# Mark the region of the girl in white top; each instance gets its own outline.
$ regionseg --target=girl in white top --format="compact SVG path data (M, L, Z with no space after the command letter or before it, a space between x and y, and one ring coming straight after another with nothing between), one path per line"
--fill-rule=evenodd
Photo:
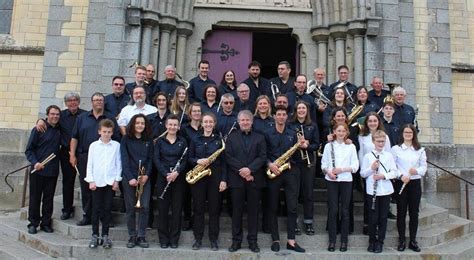
M397 199L397 225L399 236L399 240L398 251L404 251L406 246L405 237L407 209L409 213L409 232L410 240L408 247L416 252L420 251L416 238L418 223L419 206L422 192L421 187L421 177L424 176L427 170L427 159L425 151L418 142L416 128L411 124L401 127L402 137L402 143L393 147L392 151L398 170L405 176L409 177L409 181L400 192L400 187L404 186L400 181L397 181L396 190L398 194Z
M332 128L335 135L334 140L325 146L321 164L322 170L325 174L325 178L327 182L328 204L328 222L329 242L328 251L334 251L335 247L337 228L338 204L341 200L341 244L340 251L347 251L349 227L349 208L352 191L352 173L357 171L359 167L359 163L357 157L357 153L354 144L347 144L346 140L349 134L349 130L347 124L343 123L338 123Z
M383 150L387 136L382 130L377 130L372 134L372 138L375 148L374 150L364 156L361 165L361 169L360 173L363 178L366 178L367 201L372 204L369 211L369 243L368 252L381 253L383 249L383 244L386 232L387 220L389 210L390 198L394 190L390 179L398 178L399 173L396 167L395 162L391 153ZM409 179L405 176L404 181Z

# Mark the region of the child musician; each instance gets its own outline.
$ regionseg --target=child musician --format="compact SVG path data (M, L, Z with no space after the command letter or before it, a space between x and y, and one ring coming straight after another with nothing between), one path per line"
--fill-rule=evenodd
M384 146L386 141L386 135L384 131L380 130L376 130L372 137L375 149L365 155L362 160L360 173L363 178L366 178L367 195L368 203L371 207L369 211L369 245L367 250L370 252L379 253L383 252L383 244L385 236L387 224L387 220L391 195L394 191L390 180L399 177L399 173L396 167L392 154L384 150ZM408 181L408 177L403 177L403 182Z

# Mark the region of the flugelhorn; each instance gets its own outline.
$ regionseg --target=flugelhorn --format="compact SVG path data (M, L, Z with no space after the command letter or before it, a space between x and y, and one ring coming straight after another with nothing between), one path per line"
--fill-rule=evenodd
M135 208L141 208L141 201L140 203L141 196L143 192L144 185L140 184L140 180L145 176L145 170L144 166L141 165L141 160L139 160L138 172L136 192L137 201L135 205Z
M190 87L190 83L182 78L180 74L176 73L176 75L181 83L183 83L184 86L186 90L187 89Z
M321 102L327 105L329 105L331 104L331 100L325 96L321 89L318 87L315 80L311 80L307 82L306 94L314 94L315 96L315 102L318 106L319 104L319 102Z

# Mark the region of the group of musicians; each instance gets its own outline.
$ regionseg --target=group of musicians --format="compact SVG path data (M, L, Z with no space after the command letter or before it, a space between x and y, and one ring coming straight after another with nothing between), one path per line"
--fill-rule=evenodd
M365 154L376 151L372 135L378 130L386 130L386 150L393 153L398 176L411 176L393 183L395 187L382 195L398 194L403 185L406 191L397 197L397 223L400 239L399 251L405 250L405 216L408 208L410 219L410 249L421 251L416 241L418 207L421 195L420 178L426 173L426 155L417 140L417 129L410 124L416 123L415 109L404 103L406 92L401 86L386 92L380 78L373 77L370 91L365 87L357 87L349 82L349 68L343 65L338 68L339 80L329 86L325 84L325 70L314 69L314 79L309 84L306 76L302 74L290 78L291 66L286 60L278 64L279 77L268 80L260 76L261 64L253 60L248 67L249 77L238 85L233 70L226 71L219 86L207 76L211 65L203 59L198 66L199 74L188 82L182 80L170 64L164 69L166 80L155 82L153 65L135 67L135 82L127 84L122 76L115 76L112 81L113 94L106 96L96 92L92 97L92 111L79 110L79 95L69 92L65 97L66 109L61 112L58 124L61 134L60 158L63 176L80 176L84 217L77 225L88 225L91 221L91 199L89 187L85 182L88 146L98 139L97 128L99 121L107 117L117 125L112 139L120 141L123 169L121 191L124 196L129 236L127 247L149 247L145 237L146 227L153 227L153 197L158 200L158 227L159 243L162 248L177 248L181 230L193 230L195 240L191 249L201 249L204 232L206 207L208 212L210 249L218 251L219 218L224 199L232 218L232 244L227 250L234 252L240 249L243 238L242 223L244 208L247 212L248 244L252 252L260 252L257 240L259 213L263 212L261 222L263 231L272 235L271 251L280 251L278 216L282 199L286 208L287 250L306 252L296 241L296 235L301 235L301 227L307 235L315 235L313 223L314 209L313 189L315 177L320 174L325 175L328 191L328 211L329 251L334 251L337 229L341 232L341 251L346 251L348 246L347 235L353 231L353 187L364 191L368 202L374 192L364 186L358 173L359 165ZM75 178L63 178L64 209L60 219L69 219L74 212L70 196ZM30 225L39 225L39 207L30 205ZM51 128L50 120L39 120L34 131L43 132ZM370 232L370 243L383 244L383 233ZM47 207L43 221L52 233L50 222L52 207ZM386 221L388 209L381 213L377 205L377 221ZM299 202L303 204L302 227L300 226L297 207ZM369 224L370 205L365 205L364 223ZM27 151L31 155L31 150L37 140L30 140ZM139 206L138 231L134 214ZM382 252L377 248L372 245L371 252Z

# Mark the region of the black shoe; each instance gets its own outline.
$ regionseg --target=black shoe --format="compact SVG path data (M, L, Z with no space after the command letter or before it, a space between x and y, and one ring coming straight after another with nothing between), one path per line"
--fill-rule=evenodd
M311 235L309 236L315 235L315 231L312 224L305 224L305 231L306 235Z
M149 247L149 243L146 241L145 237L138 237L136 240L136 244L140 246L142 248L147 248Z
M257 243L255 242L256 243L251 243L249 244L249 248L253 253L257 253L260 252L260 249Z
M50 227L52 226L41 226L40 229L41 230L47 233L52 233L55 231Z
M229 252L235 252L241 248L241 244L239 243L233 242L231 246L228 249Z
M265 226L262 230L262 232L266 234L270 234L271 233L270 228L266 227Z
M90 219L86 218L83 218L83 219L78 222L77 221L77 226L83 226L90 225L91 223Z
M171 243L170 246L173 250L174 249L178 248L178 243Z
M368 252L374 252L375 243L373 242L369 242L369 245L367 249Z
M340 247L340 251L342 252L346 252L347 250L347 246L348 248L347 242L342 242Z
M108 236L106 235L104 236L103 236L101 240L103 244L103 248L105 249L109 249L112 248L113 243L112 242Z
M97 235L92 235L89 245L89 248L97 248L99 244L99 239Z
M369 226L365 225L363 227L363 233L364 235L368 235L369 234L368 227Z
M211 250L213 251L217 251L218 249L218 245L217 241L213 240L215 241L212 241L210 242L211 246Z
M192 227L191 222L192 221L184 221L183 225L182 226L182 231L187 231L191 230Z
M292 247L288 242L286 247L288 250L292 250L296 252L304 253L305 251L305 249L301 248L295 241L295 243Z
M202 244L201 240L196 240L192 246L192 249L195 250L199 250L201 248Z
M28 229L28 233L31 234L36 234L37 232L37 228L34 226L29 226Z
M279 252L280 250L280 243L278 241L274 241L273 243L272 241L271 250L275 252Z
M406 248L406 243L403 239L403 241L399 241L399 244L397 248L398 251L404 251Z
M167 243L160 243L160 247L164 249L169 247L169 244Z
M396 215L395 215L391 212L389 210L388 215L388 219L391 219L396 220Z
M61 220L66 220L74 216L74 212L62 212L61 216L60 217Z
M297 226L295 229L295 235L301 235L302 234L301 229Z
M131 236L128 241L126 245L127 248L131 248L135 247L136 243L137 245L137 240L135 236Z
M330 252L334 252L335 250L335 243L329 243L327 250Z
M377 253L382 253L383 251L383 243L380 242L376 242L374 246L374 251L372 252Z
M416 252L420 252L421 250L416 241L410 241L410 244L409 242L408 248Z

